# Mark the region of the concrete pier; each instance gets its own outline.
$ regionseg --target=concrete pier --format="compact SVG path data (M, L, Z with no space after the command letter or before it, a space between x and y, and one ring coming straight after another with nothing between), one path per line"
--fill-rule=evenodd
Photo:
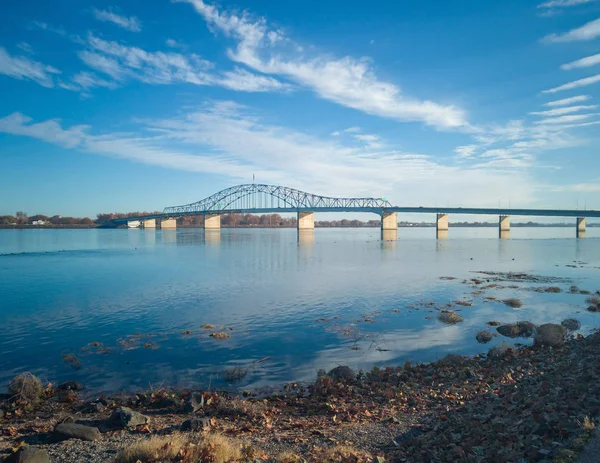
M176 229L176 219L174 218L169 218L167 219L162 219L161 222L161 229Z
M506 215L500 215L499 218L499 235L500 239L508 239L510 236L510 216Z
M156 219L148 219L143 221L142 222L142 227L145 229L155 229L156 227Z
M207 230L220 230L221 226L221 218L220 214L206 214L204 217L204 229Z
M398 218L396 212L385 212L382 214L381 227L382 230L398 230Z
M576 237L579 238L583 238L585 237L586 227L586 218L584 217L578 217L576 220Z
M297 230L310 230L314 229L314 212L298 212L297 219Z
M442 213L438 213L436 223L436 239L446 239L448 236L449 223L448 214Z
M382 229L381 232L381 237L382 241L396 241L398 238L398 230L397 228L395 229Z

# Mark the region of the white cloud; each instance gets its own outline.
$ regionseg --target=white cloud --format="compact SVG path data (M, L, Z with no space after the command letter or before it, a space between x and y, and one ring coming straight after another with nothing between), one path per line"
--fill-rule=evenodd
M25 42L19 42L21 43L17 44L17 48L21 49L23 51L28 54L34 54L33 48L32 47L29 43Z
M562 65L560 69L567 70L572 70L570 69L589 67L600 64L600 53L595 55L589 56L569 63Z
M214 64L196 55L157 51L150 52L137 47L123 45L117 42L104 40L89 33L88 40L89 50L84 50L79 53L80 59L91 68L112 78L119 83L123 83L130 79L136 80L150 84L166 84L187 83L197 85L215 85L238 91L254 92L281 91L289 90L291 87L271 77L257 75L246 70L238 69L222 73L218 73L213 70Z
M542 91L542 93L556 93L560 91L569 90L586 86L594 84L600 81L600 74L597 75L577 80L557 87Z
M128 17L117 14L111 9L107 10L99 10L94 8L93 13L96 19L103 22L110 22L115 24L124 29L134 32L141 32L141 23L139 19L134 16Z
M186 47L185 45L179 42L174 39L168 38L165 42L168 47L173 48L185 49Z
M401 200L405 204L433 204L439 196L455 204L487 205L506 193L507 181L506 173L510 171L511 193L523 206L533 200L536 185L523 168L508 160L497 168L465 166L460 168L442 164L427 155L401 152L391 149L383 152L345 144L340 140L322 139L282 127L264 124L254 115L247 115L244 109L233 103L224 102L167 119L144 121L139 133L95 135L88 129L82 126L63 129L56 120L33 124L25 115L12 115L0 120L0 131L33 137L90 152L175 169L224 175L233 182L249 178L254 172L267 182L303 187L309 184L313 190L323 194L340 195L388 195L391 200Z
M550 0L545 2L538 5L538 8L560 8L580 5L594 2L599 0Z
M578 95L580 96L576 96L568 98L558 100L550 102L543 104L546 106L552 107L563 106L575 103L583 102L589 100L591 97L588 95Z
M95 74L83 70L71 78L71 82L62 82L58 85L68 90L85 92L95 87L101 87L113 89L117 87L117 84L113 81L108 81L99 77Z
M478 149L480 147L477 145L462 145L464 146L459 146L454 149L454 152L457 153L457 157L463 159L472 157Z
M59 35L64 36L66 35L66 31L61 27L55 27L48 24L44 22L37 21L33 21L32 24L33 26L43 30L55 33Z
M534 124L542 125L549 124L562 124L575 122L579 121L595 116L600 115L600 113L592 113L594 114L571 115L561 116L559 117L547 118L534 122Z
M580 106L561 107L549 110L536 112L530 112L529 114L533 115L544 116L548 117L557 116L590 109L594 109L598 107L597 105L578 105Z
M580 27L563 34L551 34L543 38L543 42L552 43L592 40L600 36L600 18L595 20L591 21Z
M285 76L299 84L311 89L322 98L369 114L401 121L417 121L441 128L461 128L467 125L465 113L462 109L452 105L446 105L403 95L399 87L394 84L379 80L376 75L370 60L365 58L359 59L350 57L336 58L324 55L307 58L297 53L297 46L279 30L270 27L264 18L252 19L247 13L237 14L219 10L201 0L174 0L192 4L198 13L202 15L210 27L214 27L238 41L237 49L228 51L230 58L262 73Z
M31 80L42 86L50 88L54 86L54 82L53 75L60 74L60 71L51 66L46 65L23 56L11 56L4 48L0 47L0 73L19 80Z

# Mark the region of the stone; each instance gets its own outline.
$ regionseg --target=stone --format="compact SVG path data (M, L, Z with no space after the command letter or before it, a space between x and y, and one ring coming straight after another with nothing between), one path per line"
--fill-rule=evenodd
M458 354L447 354L446 356L439 360L439 363L445 365L462 365L465 361L465 357L462 356Z
M83 387L82 383L75 381L66 381L58 386L56 390L63 391L80 391L84 388Z
M511 344L505 343L507 342L502 342L502 343L496 346L495 346L489 351L488 356L494 358L499 358L504 356L510 351L515 351L515 346Z
M523 337L527 338L532 337L534 333L537 326L528 321L520 321L513 324L505 324L497 327L498 333L506 337L512 338Z
M180 430L183 431L196 431L194 432L201 431L207 429L211 427L210 420L209 418L193 418L187 420L182 423Z
M581 328L581 324L578 320L571 318L562 321L561 324L567 331L573 332Z
M140 413L130 409L126 407L121 407L113 412L110 418L111 422L122 427L134 427L145 424L149 424L150 418Z
M564 344L566 331L564 327L560 325L550 323L542 325L537 329L536 334L534 338L534 345L539 345L550 346L555 347Z
M2 463L50 463L50 459L47 452L36 448L27 446L21 448L6 458Z
M85 404L83 411L85 413L101 413L105 411L106 407L104 403L97 401L96 401Z
M351 383L356 381L356 373L352 369L347 366L339 366L334 368L327 373L327 377L334 381L345 383Z
M60 441L72 438L87 441L93 441L98 439L102 436L98 428L76 423L64 422L55 426L52 436L53 441Z
M483 344L487 343L491 341L493 337L492 333L491 333L487 331L481 331L477 333L476 338L477 342Z

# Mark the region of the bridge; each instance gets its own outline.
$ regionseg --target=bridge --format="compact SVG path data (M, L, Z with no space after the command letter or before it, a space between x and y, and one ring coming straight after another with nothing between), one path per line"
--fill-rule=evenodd
M204 230L219 230L221 226L221 214L250 213L297 213L297 227L299 231L314 230L314 213L319 212L366 212L380 215L382 233L392 238L398 229L398 213L425 214L435 214L437 237L441 238L448 234L449 222L449 214L488 215L499 215L499 237L508 237L510 230L510 216L562 217L575 217L576 237L585 236L586 217L600 217L600 210L525 209L495 208L430 207L406 207L394 206L384 198L340 198L316 195L288 187L253 183L235 186L220 191L202 200L181 206L166 207L161 214L116 219L111 222L116 226L128 223L139 222L143 228L157 228L157 219L163 229L176 229L176 219L185 216L204 216Z

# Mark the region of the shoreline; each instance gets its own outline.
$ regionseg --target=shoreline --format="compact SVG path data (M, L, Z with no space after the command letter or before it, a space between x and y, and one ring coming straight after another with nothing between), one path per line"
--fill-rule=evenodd
M198 440L200 435L220 434L233 440L233 446L255 449L255 458L241 461L289 461L276 458L284 451L290 451L310 462L329 461L324 455L340 445L351 446L355 454L354 459L336 461L378 462L463 461L573 461L591 437L595 420L600 414L600 364L596 359L600 341L600 332L584 337L580 335L556 346L495 347L487 354L469 358L451 354L436 362L359 372L352 372L346 367L337 367L307 388L293 384L284 386L288 393L257 397L248 393L239 395L223 392L162 389L109 398L101 395L94 400L80 400L78 391L46 389L44 400L36 407L11 403L3 396L0 423L0 455L5 456L21 442L36 446L49 454L52 461L74 462L85 461L92 463L114 461L120 449L134 445L138 440L158 436L167 441L180 437ZM100 432L93 442L71 439L49 444L54 427L68 417L87 426L97 427ZM128 407L149 418L148 423L124 429L109 419L120 407Z

